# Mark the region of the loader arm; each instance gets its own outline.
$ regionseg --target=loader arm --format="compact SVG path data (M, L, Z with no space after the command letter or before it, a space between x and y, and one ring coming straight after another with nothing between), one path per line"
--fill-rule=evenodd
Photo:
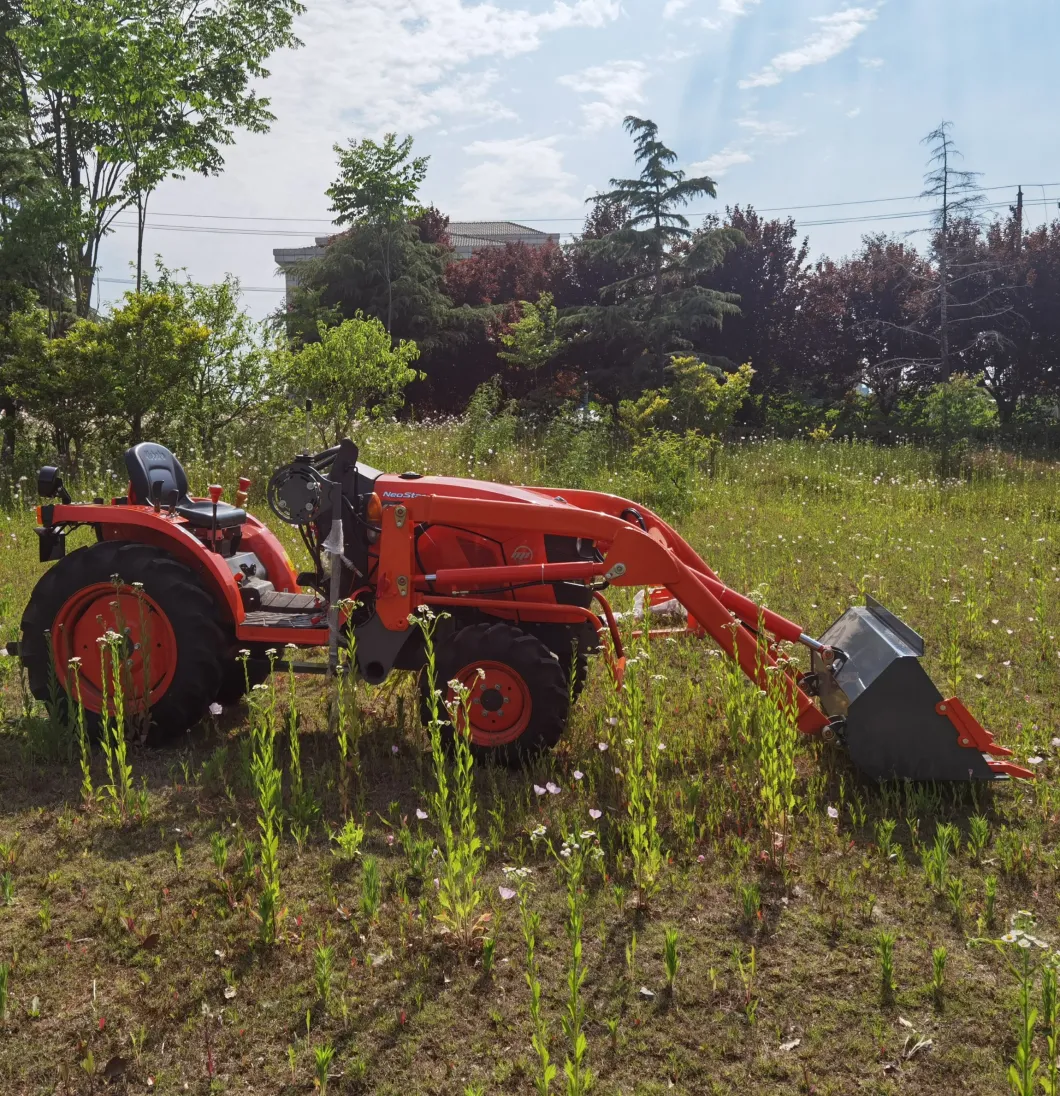
M604 578L614 586L666 586L727 655L735 656L743 672L763 690L769 687L769 670L778 664L771 651L763 648L753 630L761 623L777 638L819 646L796 624L726 587L682 538L652 512L636 507L644 527L609 511L634 508L627 500L591 492L570 492L544 505L423 494L383 508L383 534L381 543L377 609L388 628L400 627L417 605L439 600L415 589L409 577L415 574L412 531L417 524L441 523L496 531L533 529L594 541L605 555L602 564L549 564L550 571L538 570L541 580ZM794 704L798 726L804 733L820 733L830 722L790 674L785 674L787 700ZM459 575L441 575L441 581L509 581L529 577L517 568L468 568Z
M603 623L586 609L476 596L474 588L516 582L526 585L566 582L666 588L753 683L769 694L779 686L801 732L843 741L859 769L875 779L995 780L1011 776L1032 778L1032 772L1006 759L1012 752L1000 746L955 698L943 699L918 662L923 651L909 648L905 640L914 633L880 606L846 613L820 640L809 636L801 626L727 587L677 531L652 512L620 497L589 491L522 487L519 500L475 497L469 490L453 494L431 493L427 482L383 505L376 594L378 616L388 629L407 630L409 615L421 605L466 606L517 619L594 620L602 631ZM413 530L434 524L471 529L499 537L525 531L592 541L603 560L440 569L427 575L418 569ZM786 667L778 674L777 642L797 643L811 650L812 674L805 675ZM845 636L862 655L852 663ZM812 683L813 697L802 685Z

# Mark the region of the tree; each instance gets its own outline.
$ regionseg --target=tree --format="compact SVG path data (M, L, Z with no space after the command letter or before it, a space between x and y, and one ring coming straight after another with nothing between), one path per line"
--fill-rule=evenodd
M550 293L561 308L566 303L570 269L567 254L551 240L537 248L522 242L508 243L501 247L483 247L468 258L448 263L445 273L445 289L454 304L475 307L512 304L537 297L543 293Z
M148 432L167 430L180 407L195 366L211 333L186 312L182 299L164 291L126 294L121 305L105 318L77 320L62 337L47 340L43 362L23 371L16 385L19 399L32 416L49 427L55 447L62 457L75 463L92 432L105 429L106 435L127 446L143 441Z
M411 157L413 138L407 135L399 144L395 133L387 133L381 145L370 139L350 140L346 149L337 144L333 147L339 159L339 176L326 192L332 202L331 211L336 214L335 224L368 228L378 247L387 296L384 320L387 333L393 329L393 286L395 275L395 238L405 234L410 222L419 209L417 197L419 187L426 175L428 157Z
M521 386L534 383L543 367L550 364L555 357L559 343L557 332L557 311L550 293L542 293L536 302L520 301L520 315L500 336L500 342L506 349L497 351L497 357L515 367L520 373ZM548 381L551 385L552 372L550 368Z
M0 284L7 283L31 289L50 311L62 311L62 246L69 227L69 217L60 193L49 178L48 160L45 150L32 142L28 117L19 109L5 111L0 107Z
M694 238L686 217L678 211L697 196L716 197L715 181L705 176L690 178L673 166L678 156L658 139L657 124L628 115L624 126L634 138L636 162L642 167L638 178L610 180L613 189L600 198L630 211L623 225L598 240L583 244L588 253L629 267L630 273L600 290L601 305L572 310L560 327L576 339L607 340L616 346L626 376L611 385L626 389L661 375L672 351L693 349L709 329L720 327L724 316L737 314L735 299L729 294L699 284L698 277L716 266L740 237L729 228L700 232Z
M799 240L793 218L766 220L751 207L728 207L723 221L716 216L708 217L701 231L711 232L721 227L740 233L741 243L727 251L718 266L700 277L702 283L740 300L740 313L727 318L722 328L710 338L710 360L727 369L740 362L749 362L754 368L756 389L767 397L774 392L798 388L813 390L816 378L807 375L804 365L807 349L801 331L807 279L808 239Z
M78 315L88 316L100 242L122 211L135 204L138 215L138 280L147 197L162 178L186 171L217 174L223 165L222 147L232 143L235 128L264 131L272 119L267 102L251 85L268 74L263 62L276 49L298 43L292 32L293 19L303 8L296 0L25 0L16 28L8 37L15 51L14 64L37 139L48 149L51 179L62 193L69 216L63 254Z
M930 263L905 242L881 235L864 238L861 250L835 272L844 309L840 320L844 333L843 348L852 369L851 381L861 381L872 391L879 409L885 416L890 415L905 391L918 382L917 371L933 352L934 342L921 323L925 295L933 292L935 273Z
M145 439L147 426L164 428L173 420L185 397L186 390L209 339L210 331L187 312L183 298L163 290L126 294L121 305L105 318L78 320L63 339L55 340L51 353L65 375L79 383L89 374L97 378L86 393L83 418L88 419L95 403L95 420L114 419L127 445L134 445Z
M978 280L981 287L991 289L996 298L1007 297L1012 307L1000 313L963 354L964 367L974 375L981 375L983 386L996 401L999 418L1005 424L1026 416L1037 402L1042 410L1051 403L1055 408L1060 389L1060 221L1024 233L1013 210L1013 217L993 222L975 242L982 271Z
M981 209L983 201L977 174L954 167L960 155L951 138L952 123L944 121L922 140L931 149L921 197L937 201L933 214L930 253L936 265L921 282L922 296L920 314L909 331L928 341L932 350L915 361L914 378L922 384L948 380L955 369L966 369L965 355L978 343L1002 339L998 321L1012 309L1010 256L998 263L995 256L987 255L981 245Z
M37 306L32 292L8 283L0 286L0 428L0 463L14 464L19 415L46 369L48 363L47 314Z
M563 302L572 305L600 304L601 292L608 286L623 280L636 270L636 265L628 259L624 261L606 253L596 244L623 227L629 219L629 207L622 202L603 195L597 195L590 199L590 209L586 216L581 234L572 241L567 250L570 268L570 299Z
M220 284L198 285L186 276L182 282L159 264L157 277L147 283L147 292L162 292L175 299L189 318L201 325L206 334L193 361L175 413L175 423L178 435L192 443L199 455L209 459L217 455L221 438L226 428L238 419L250 416L267 404L279 349L269 337L264 325L256 323L239 305L239 281L229 274Z
M953 162L960 156L950 137L952 123L944 121L921 141L930 146L929 170L925 177L921 198L934 198L940 203L933 214L935 233L933 245L938 264L938 299L939 314L938 339L941 379L948 380L951 372L950 348L951 298L951 229L957 219L972 220L983 202L977 174L953 168Z
M496 354L500 359L527 371L536 372L553 357L557 344L556 328L557 312L551 293L542 293L536 303L529 301L520 301L521 315L499 339L506 349Z
M290 357L285 372L285 380L289 391L301 397L311 397L328 425L320 428L325 444L336 443L347 435L355 419L362 415L380 416L395 412L403 405L405 387L421 376L410 364L420 356L416 343L402 340L395 346L380 320L359 314L335 327L320 326L319 341L306 345Z
M274 317L296 342L310 342L316 338L320 321L330 325L360 314L378 317L386 329L386 318L390 318L389 334L399 339L412 339L428 354L442 338L451 320L452 303L443 290L448 250L444 245L423 242L418 225L411 222L394 228L389 246L389 259L386 264L375 229L370 226L355 226L329 241L322 256L298 266L298 285L285 309Z

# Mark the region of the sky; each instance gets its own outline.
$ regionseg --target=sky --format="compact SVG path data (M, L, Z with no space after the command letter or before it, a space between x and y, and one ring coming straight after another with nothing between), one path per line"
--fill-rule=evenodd
M304 46L272 56L262 88L276 117L268 134L238 134L221 176L167 181L151 199L145 252L205 283L237 275L248 311L260 318L282 304L282 284L271 249L304 246L330 228L326 188L335 176L335 143L392 132L414 136L416 153L431 157L421 197L457 220L506 219L565 235L579 231L590 195L607 189L610 178L634 174L631 139L621 125L627 113L652 119L688 174L708 174L717 181L717 200L700 199L688 211L692 224L735 203L794 217L813 257L850 254L866 232L914 232L926 222L919 199L927 151L920 139L945 118L968 169L980 172L989 203L1013 202L1017 184L1024 185L1027 223L1060 216L1060 148L1055 109L1060 91L1060 4L1055 0L672 0L309 0L296 29ZM99 291L103 305L129 289L135 232L122 226L104 243Z

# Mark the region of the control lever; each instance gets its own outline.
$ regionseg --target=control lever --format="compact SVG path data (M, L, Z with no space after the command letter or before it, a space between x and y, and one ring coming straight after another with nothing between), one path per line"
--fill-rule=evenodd
M217 514L218 506L223 490L222 485L212 484L207 487L212 504L211 544L213 552L218 553L219 549L217 542Z

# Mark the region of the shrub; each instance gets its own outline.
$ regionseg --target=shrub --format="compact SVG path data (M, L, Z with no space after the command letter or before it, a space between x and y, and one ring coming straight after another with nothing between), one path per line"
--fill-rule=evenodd
M468 403L461 432L461 447L471 466L489 462L494 455L515 444L519 427L515 401L505 398L500 376L496 375L476 389Z
M748 398L754 371L749 364L743 364L733 373L726 373L692 356L673 356L668 369L673 381L666 388L646 390L637 401L622 401L619 408L620 420L635 440L652 430L686 432L694 430L711 437L724 437L730 433L736 416Z

